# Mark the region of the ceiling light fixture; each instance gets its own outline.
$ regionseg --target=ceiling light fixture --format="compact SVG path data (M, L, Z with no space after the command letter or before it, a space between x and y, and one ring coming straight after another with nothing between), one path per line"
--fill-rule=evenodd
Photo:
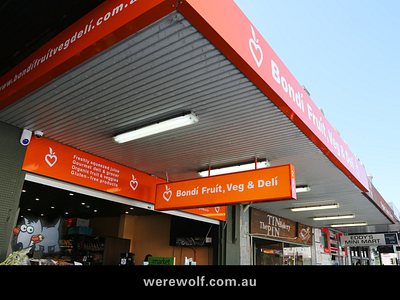
M119 134L113 137L114 141L118 143L123 143L137 139L156 134L178 128L196 123L200 120L195 113L191 112L190 113L163 121L134 130L125 133Z
M339 224L332 224L331 227L342 227L357 226L365 226L368 224L365 222L358 222L360 223L355 223Z
M212 176L224 174L233 173L242 171L255 170L257 164L257 169L260 169L265 168L270 166L270 162L267 160L263 160L265 161L257 161L257 163L253 162L250 163L240 164L232 166L222 167L214 169L208 170L204 170L198 171L198 174L202 177L208 177L210 172L210 176Z
M311 190L309 186L296 186L296 193L309 192Z
M297 207L291 208L292 211L295 212L303 211L316 210L331 209L340 207L339 206L339 204L335 203L336 204L321 205L315 206Z
M356 216L353 214L349 214L351 215L342 215L332 216L318 217L314 217L313 220L316 221L325 220L340 219L353 218Z

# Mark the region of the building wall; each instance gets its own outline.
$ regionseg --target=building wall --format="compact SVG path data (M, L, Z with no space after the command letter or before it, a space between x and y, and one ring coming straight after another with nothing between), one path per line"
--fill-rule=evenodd
M251 265L251 249L249 231L249 210L244 212L244 205L227 206L227 215L226 224L221 227L221 263L225 265Z
M240 241L241 245L240 260L240 264L243 265L250 265L251 263L251 245L249 233L250 231L250 214L248 209L245 213L244 208L245 206L241 205L240 208Z
M106 236L115 237L119 237L119 233L118 235L120 224L120 217L104 217L102 218L91 218L90 220L89 227L93 229L92 235L97 236L105 237Z
M0 122L0 262L4 261L10 252L11 254L10 244L12 237L12 232L17 214L18 213L19 201L25 177L25 172L21 170L26 151L26 146L22 146L19 141L21 136L22 130L16 127L11 126L4 123Z

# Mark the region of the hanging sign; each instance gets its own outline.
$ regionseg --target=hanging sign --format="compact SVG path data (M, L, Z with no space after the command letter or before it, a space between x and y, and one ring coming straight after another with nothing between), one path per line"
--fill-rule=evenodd
M277 240L300 244L305 245L312 245L312 227L293 221L259 210L253 208L251 209L250 226L250 234L254 236L264 238Z
M215 206L213 207L206 207L190 209L183 209L182 211L211 218L217 220L226 221L226 206Z
M155 196L156 184L166 182L165 180L152 176L148 174L113 162L42 137L40 139L33 137L27 149L22 169L29 172L38 174L107 192L147 202L154 203ZM223 221L226 221L226 207L222 206L220 207L206 207L184 210L186 212Z
M244 204L248 203L296 199L296 188L294 167L291 165L282 165L284 166L273 167L262 169L235 173L177 182L158 184L156 191L155 209L160 210L181 209L220 206L235 204Z
M22 169L34 173L92 188L148 202L154 202L156 182L156 178L145 173L113 162L42 137L41 139L33 138L28 146Z
M389 245L398 245L399 241L396 233L385 233L383 234L368 234L341 236L340 238L341 246L346 247L368 246Z

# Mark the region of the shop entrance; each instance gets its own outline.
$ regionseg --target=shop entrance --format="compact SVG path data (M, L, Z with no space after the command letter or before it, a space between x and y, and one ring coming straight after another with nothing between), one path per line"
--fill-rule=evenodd
M352 265L370 265L370 258L369 251L369 247L350 247Z
M256 265L283 265L283 243L265 240L255 239L254 244L255 254L256 252L255 259Z
M57 264L72 265L76 264L91 265L118 265L124 263L139 265L148 263L150 257L172 258L165 260L177 265L190 261L197 264L218 264L218 225L199 221L199 216L185 217L158 212L146 207L147 203L120 197L120 202L112 201L106 198L115 197L107 193L86 188L78 187L74 190L70 190L26 180L21 194L19 212L15 222L14 236L11 246L13 252L31 248L28 256L30 264ZM182 224L186 229L184 238L188 239L183 244L177 235L181 233L176 230L176 223ZM191 244L191 238L197 240Z

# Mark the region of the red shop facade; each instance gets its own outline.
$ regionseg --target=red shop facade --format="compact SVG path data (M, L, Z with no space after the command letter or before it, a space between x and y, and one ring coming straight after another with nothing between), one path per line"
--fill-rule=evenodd
M347 258L348 254L347 247L340 247L340 238L343 234L337 231L327 228L322 228L320 231L320 246L321 264L326 265L348 265L348 260Z

